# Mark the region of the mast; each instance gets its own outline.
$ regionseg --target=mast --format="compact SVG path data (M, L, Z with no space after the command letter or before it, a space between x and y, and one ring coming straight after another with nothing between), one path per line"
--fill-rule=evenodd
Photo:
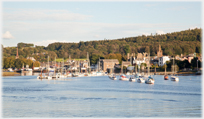
M99 72L100 70L100 56L99 58L98 69Z
M165 76L166 74L166 62L165 64Z
M174 74L174 56L173 58L173 76Z
M121 70L121 74L123 74L123 61L122 63Z
M149 54L149 58L148 71L148 76L150 72L150 52Z
M56 71L55 73L56 67L56 56L55 59L55 63L54 72L54 76L56 76Z
M47 72L48 70L48 76L49 74L49 55L48 58L48 67Z
M64 71L64 57L63 59L63 73Z
M90 74L90 66L89 55L87 51L87 55L88 67L88 71Z

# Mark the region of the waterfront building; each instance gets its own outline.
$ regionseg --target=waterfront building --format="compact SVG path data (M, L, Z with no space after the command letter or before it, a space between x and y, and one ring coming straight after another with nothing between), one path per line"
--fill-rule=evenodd
M114 67L116 64L120 64L119 63L118 59L100 59L100 68L101 66L100 70L101 69L105 72L109 70L114 69Z

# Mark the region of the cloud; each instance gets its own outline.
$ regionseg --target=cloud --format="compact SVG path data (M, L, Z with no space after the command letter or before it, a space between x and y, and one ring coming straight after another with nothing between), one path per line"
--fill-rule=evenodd
M190 27L190 30L196 29L198 27L196 26L192 27Z
M6 39L13 39L14 38L9 31L7 31L3 34L3 38Z
M4 20L13 21L68 21L77 21L84 20L88 19L92 17L91 15L85 15L77 13L74 13L67 10L57 10L39 9L12 9L14 10L10 9L9 10L4 12L3 17Z
M159 35L166 34L164 31L158 30L155 32Z
M142 35L148 36L152 34L149 33L143 33Z

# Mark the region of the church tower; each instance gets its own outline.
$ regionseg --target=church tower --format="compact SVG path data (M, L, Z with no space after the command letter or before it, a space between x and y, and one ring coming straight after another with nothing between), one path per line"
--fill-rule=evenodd
M157 51L157 56L158 58L163 56L163 53L161 49L161 45L159 43L159 51Z

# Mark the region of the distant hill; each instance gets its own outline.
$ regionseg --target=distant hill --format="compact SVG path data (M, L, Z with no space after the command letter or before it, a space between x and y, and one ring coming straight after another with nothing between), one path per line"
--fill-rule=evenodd
M88 41L86 42L81 41L78 43L58 43L58 42L50 44L46 47L42 46L32 47L27 47L21 48L26 45L22 43L20 44L19 55L22 57L33 56L42 61L46 60L46 56L49 55L53 60L53 57L57 56L57 58L68 58L70 54L72 59L73 58L86 58L87 52L89 52L89 55L96 54L103 56L112 53L116 54L117 53L121 54L122 56L126 56L127 53L136 53L136 54L140 52L150 52L150 56L154 56L158 50L160 43L164 55L171 55L171 56L183 54L187 54L196 52L197 53L201 53L201 29L194 29L190 30L191 29L179 32L169 33L161 35L151 35L147 36L143 35L141 36L124 38L111 40ZM4 48L3 53L3 57L15 56L16 52L15 48ZM41 53L44 52L44 54L37 55L33 53ZM34 46L31 44L27 44L27 46Z

